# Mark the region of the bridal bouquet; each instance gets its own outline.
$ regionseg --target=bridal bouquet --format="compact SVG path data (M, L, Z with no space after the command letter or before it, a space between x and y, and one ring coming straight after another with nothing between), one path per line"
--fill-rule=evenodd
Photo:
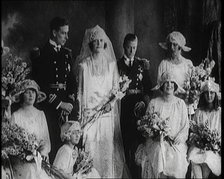
M189 71L189 75L187 79L184 83L183 89L186 91L185 100L188 104L191 104L198 100L199 96L201 92L201 87L203 82L204 82L208 79L215 64L214 60L210 61L209 60L207 57L206 59L202 61L199 65L200 66L192 67L188 70L192 72L190 73Z
M93 160L89 153L89 152L84 151L84 149L79 149L78 154L78 156L74 165L73 170L73 174L87 174L92 171L91 170L93 166Z
M3 122L2 125L1 140L2 146L1 155L2 159L6 159L10 157L11 156L17 157L22 160L31 161L34 157L35 153L39 147L40 141L39 142L34 134L31 134L26 131L26 130L20 127L16 124L14 124L7 122Z
M137 121L137 129L142 132L142 135L147 138L149 137L155 140L162 137L165 141L166 141L175 149L176 149L173 144L174 143L174 139L169 135L170 133L171 128L169 126L169 118L164 119L160 117L160 115L159 113L154 111L154 109L150 112L146 113L141 119Z
M21 58L11 53L9 53L6 58L4 66L2 66L2 72L1 76L2 86L2 95L10 97L13 103L14 101L14 96L17 91L16 92L17 86L21 85L20 84L22 80L23 81L30 72L31 70L30 68L25 61Z
M189 146L195 146L200 149L205 150L210 150L214 152L219 152L217 153L221 154L221 136L217 130L213 130L209 129L208 124L208 122L207 121L204 125L202 124L197 124L195 121L191 120L190 123L190 133L189 138L187 142Z
M82 124L82 128L84 128L87 124L91 124L96 120L103 114L106 112L106 106L110 103L119 99L121 99L125 96L126 92L129 87L129 85L131 82L131 80L125 75L121 76L120 75L118 89L112 89L108 96L103 100L102 104L100 104L97 108L93 110L92 115L88 116L90 117L85 117L84 124Z

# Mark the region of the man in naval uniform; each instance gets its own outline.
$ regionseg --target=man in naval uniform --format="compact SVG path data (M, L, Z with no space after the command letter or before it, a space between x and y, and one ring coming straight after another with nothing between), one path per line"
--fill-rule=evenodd
M124 146L126 162L129 168L132 178L141 178L141 168L135 164L135 153L138 146L143 140L141 133L137 129L137 121L141 115L143 115L146 109L150 99L151 95L150 91L151 87L151 84L148 71L149 69L149 61L146 59L140 59L139 57L135 57L135 52L136 54L138 40L136 34L127 34L124 39L123 46L124 50L124 54L122 58L118 60L118 67L120 76L125 75L132 81L129 86L126 96L122 98L121 103L121 127Z
M72 55L72 51L64 46L68 38L69 27L68 22L66 19L59 17L55 17L50 24L50 36L49 40L43 47L34 49L31 59L32 59L32 75L34 79L40 86L41 90L47 94L47 99L40 106L42 110L44 110L47 119L50 137L51 143L51 151L49 155L50 161L52 163L55 157L57 151L62 144L60 138L60 128L63 122L67 120L75 120L74 108L75 108L76 82L72 72L71 73Z

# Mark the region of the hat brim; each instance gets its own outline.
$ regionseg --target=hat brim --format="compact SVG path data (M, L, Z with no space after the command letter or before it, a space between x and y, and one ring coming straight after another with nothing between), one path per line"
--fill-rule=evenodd
M186 93L186 92L176 81L172 81L177 85L177 90L173 92L178 93ZM159 90L161 87L165 82L164 82L160 84L158 84L154 87L150 90L156 91L154 90Z
M160 47L166 50L168 50L168 47L166 42L160 42L159 45ZM191 48L186 46L181 46L182 50L187 52L191 50Z
M47 96L46 95L44 92L39 91L38 90L37 95L36 99L37 97L36 103L39 103L45 100ZM16 104L17 103L20 101L20 95L26 91L21 91L19 92L14 95L13 96L13 100Z

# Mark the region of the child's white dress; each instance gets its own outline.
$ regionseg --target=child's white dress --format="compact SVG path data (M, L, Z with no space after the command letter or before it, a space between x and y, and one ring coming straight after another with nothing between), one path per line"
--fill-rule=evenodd
M76 147L76 149L72 149L69 145L65 144L58 150L58 151L55 158L53 165L59 169L63 170L65 173L73 175L73 167L76 161L77 156L78 152ZM91 172L86 175L83 175L82 178L101 178L99 174L95 168L92 168ZM76 176L73 177L76 178Z

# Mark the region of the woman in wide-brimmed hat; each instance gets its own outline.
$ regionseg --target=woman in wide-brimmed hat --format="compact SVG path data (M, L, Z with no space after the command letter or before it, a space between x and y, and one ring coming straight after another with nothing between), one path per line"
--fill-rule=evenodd
M200 96L198 107L196 111L194 116L193 121L195 121L197 125L207 125L210 130L214 130L218 131L218 137L220 137L220 143L221 141L221 108L219 102L219 101L221 97L220 92L219 85L210 79L209 80L205 82L202 86L202 92ZM211 171L214 175L219 176L221 173L221 157L219 152L214 152L211 150L202 150L197 147L192 145L189 149L188 156L188 160L191 161L193 178L208 178Z
M178 83L181 87L184 87L185 82L191 75L193 67L194 67L192 61L189 59L184 58L182 55L182 51L187 52L188 52L192 49L190 47L186 46L186 40L182 33L181 33L177 31L174 31L171 33L167 35L166 40L167 41L159 43L160 47L167 51L167 57L160 62L158 69L157 82L160 78L163 72L169 70L173 71L173 73ZM194 114L194 107L191 105L187 104L188 112L189 116L193 114ZM176 91L176 95L184 100L185 94L180 91Z
M159 44L163 49L167 51L167 58L162 60L158 68L158 75L157 79L159 80L159 79L164 71L171 70L172 70L174 74L177 81L182 88L185 80L187 76L190 71L189 67L192 67L193 65L191 60L185 58L181 55L182 51L188 52L192 49L186 46L186 41L185 37L181 33L177 31L174 31L168 35L165 42Z
M36 135L38 141L41 141L39 145L38 151L42 157L42 158L47 159L48 157L48 153L50 152L51 148L49 135L48 128L45 115L43 111L37 109L33 104L43 101L46 97L45 93L41 92L38 85L34 80L27 79L22 82L20 86L18 86L17 92L18 92L15 96L16 101L20 103L21 107L16 111L12 115L12 122L25 129L28 133ZM16 179L46 179L51 178L42 170L37 170L37 167L35 161L25 162L19 159L15 159L13 166L13 171Z
M158 138L156 140L150 137L146 138L146 142L138 147L136 154L136 162L142 166L142 178L166 178L170 177L175 178L185 178L188 166L188 163L186 159L187 153L187 146L186 141L188 137L189 123L186 106L184 101L173 94L179 90L184 92L183 90L177 82L174 75L171 71L165 71L162 75L157 85L152 90L160 90L161 95L151 100L148 106L146 113L155 112L159 113L161 118L165 119L169 118L168 125L170 128L169 136L174 140L172 146L165 140L161 139L161 136Z

